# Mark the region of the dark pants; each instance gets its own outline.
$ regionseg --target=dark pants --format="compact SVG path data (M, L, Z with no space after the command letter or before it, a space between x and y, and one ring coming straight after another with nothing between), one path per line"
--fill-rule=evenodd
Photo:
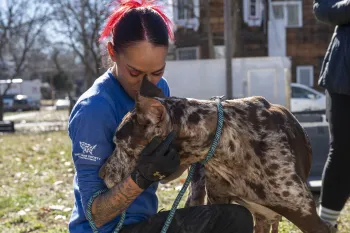
M320 199L323 207L337 211L341 211L343 208L350 194L350 172L349 174L350 165L350 95L343 95L330 93L326 92L326 113L329 124L330 138L330 148L328 158L323 173L323 181Z
M253 218L250 212L242 206L231 204L224 205L214 205L190 207L176 210L174 217L168 229L167 233L253 233ZM160 233L163 226L168 216L169 211L164 211L152 216L147 220L139 223L126 226L121 230L121 233Z

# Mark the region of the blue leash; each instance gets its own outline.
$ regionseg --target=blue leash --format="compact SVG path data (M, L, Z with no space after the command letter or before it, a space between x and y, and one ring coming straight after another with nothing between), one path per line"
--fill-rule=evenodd
M218 110L218 116L216 133L210 148L206 157L204 161L199 162L204 165L204 164L208 162L214 154L217 145L220 139L222 129L223 125L224 116L223 115L223 111L221 103L221 98L219 97L220 98L215 98ZM187 178L181 190L175 200L172 207L167 219L161 231L161 233L166 233L167 229L168 229L173 218L178 205L186 190L193 176L197 164L195 163L196 164L192 164Z
M214 97L211 99L215 99L216 105L217 103L218 113L217 126L216 133L210 148L206 157L203 161L199 162L204 165L211 159L215 152L216 147L219 142L222 130L223 124L224 119L222 106L221 103L222 96L218 97ZM187 189L188 186L193 176L197 163L192 164L187 178L184 184L176 198L173 204L167 219L160 233L166 233L170 225L173 218L178 205ZM87 218L94 233L98 233L97 228L93 221L91 213L91 209L92 203L95 197L108 190L106 189L96 192L90 200L87 207L88 211L87 212ZM124 211L113 233L118 233L122 229L126 214L126 211Z

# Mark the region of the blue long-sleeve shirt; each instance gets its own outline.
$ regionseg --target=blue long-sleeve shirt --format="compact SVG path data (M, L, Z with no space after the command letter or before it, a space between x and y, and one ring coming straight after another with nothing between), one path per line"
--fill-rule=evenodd
M86 220L87 203L94 193L102 189L107 188L102 180L98 175L99 170L106 160L112 153L115 148L113 141L113 137L116 130L124 115L135 106L135 101L129 97L112 73L109 69L100 77L93 84L78 100L72 111L70 116L68 130L69 136L72 142L72 157L76 171L73 182L75 202L69 224L69 231L72 233L88 233L93 232L87 219ZM153 214L157 213L158 203L156 192L158 184L154 184L142 192L127 209L126 216L124 223L126 225L138 222L146 219ZM113 232L121 216L117 216L115 219L98 228L99 233L108 233ZM165 96L170 96L170 91L166 81L163 77L156 85L163 90Z

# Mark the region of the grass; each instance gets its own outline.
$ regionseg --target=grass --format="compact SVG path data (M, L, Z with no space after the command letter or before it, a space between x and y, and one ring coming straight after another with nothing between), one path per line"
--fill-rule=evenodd
M74 173L74 169L71 159L70 151L71 149L70 140L65 132L59 132L19 135L21 134L4 135L0 135L0 232L13 233L42 232L59 233L68 232L67 227L74 201L74 197L72 191L72 180ZM159 210L163 209L169 210L184 180L185 175L175 181L165 185L160 185L157 193L159 197ZM340 228L340 233L350 232L350 209L348 205L342 214ZM300 232L291 224L285 220L280 225L280 233L293 233ZM184 196L179 207L183 207L186 196Z

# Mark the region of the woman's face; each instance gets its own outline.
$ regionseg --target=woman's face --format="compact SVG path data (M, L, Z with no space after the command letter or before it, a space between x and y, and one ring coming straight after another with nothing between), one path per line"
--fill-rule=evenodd
M166 62L166 58L168 50L167 46L155 46L147 41L143 41L132 44L122 51L124 53L118 54L114 51L112 43L108 42L108 47L109 53L112 59L117 65L117 78L120 83L125 90L131 98L135 99L136 94L140 89L141 83L144 76L147 75L148 78L153 84L157 84L161 78L164 72Z

